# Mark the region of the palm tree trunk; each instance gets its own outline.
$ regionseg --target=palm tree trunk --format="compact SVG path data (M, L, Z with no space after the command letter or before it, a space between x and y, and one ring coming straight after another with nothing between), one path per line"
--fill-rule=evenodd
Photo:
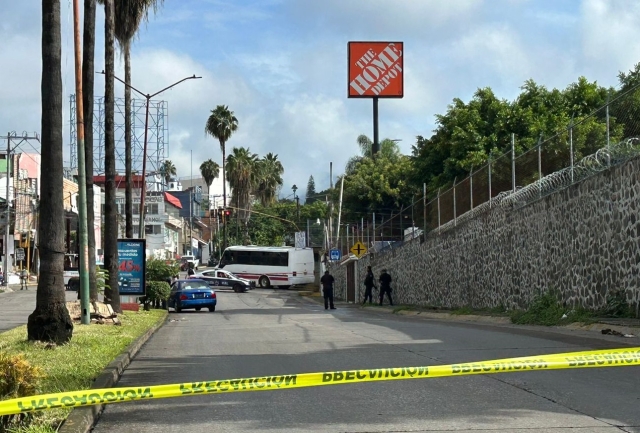
M118 226L116 200L116 170L114 124L114 11L114 0L105 0L105 115L105 175L106 179L105 186L105 228L104 263L109 275L108 282L109 287L105 288L105 301L111 305L115 312L121 312L118 282L118 253L117 248Z
M94 72L95 38L96 0L84 0L83 65L83 99L84 119L86 184L87 204L88 241L89 280L90 290L90 298L92 302L98 300L98 292L96 270L96 242L94 221L95 217L94 209L93 174L94 165L93 156L93 116L94 94Z
M209 256L211 259L212 251L212 216L211 214L212 210L211 199L210 188L211 184L208 184L207 187L208 196L209 218Z
M125 85L125 181L126 185L125 196L125 213L126 217L125 230L125 238L133 238L133 204L132 200L133 196L132 177L132 147L131 102L131 89ZM131 84L131 72L130 43L124 47L125 73L125 82Z
M226 185L226 161L225 142L221 141L222 158L223 190L223 208L225 211L227 206ZM225 217L223 227L223 244L221 249L223 252L227 245L227 226L228 222Z
M73 324L66 308L65 289L63 283L64 238L63 177L62 97L60 0L42 0L42 44L41 115L42 155L41 176L42 180L40 212L47 217L40 218L38 227L40 259L40 275L36 296L36 308L28 318L27 330L29 340L48 341L58 343L66 343L72 338Z

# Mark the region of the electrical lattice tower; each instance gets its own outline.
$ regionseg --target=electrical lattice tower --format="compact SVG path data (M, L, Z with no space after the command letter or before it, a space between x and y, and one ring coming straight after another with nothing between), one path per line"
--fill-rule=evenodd
M168 105L166 101L150 100L147 145L147 173L152 174L158 171L169 150ZM145 125L145 117L146 101L142 99L132 99L132 171L137 174L142 174ZM94 102L93 141L94 156L93 169L94 175L104 175L105 148L104 143L104 124L105 108L104 97L95 97ZM114 120L116 156L116 170L118 174L125 174L125 107L124 98L115 98ZM70 169L74 170L78 168L76 126L75 95L70 95Z

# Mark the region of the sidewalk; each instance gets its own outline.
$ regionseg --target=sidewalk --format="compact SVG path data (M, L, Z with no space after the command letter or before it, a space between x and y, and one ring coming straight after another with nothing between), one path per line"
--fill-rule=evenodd
M27 323L28 317L35 309L36 299L36 285L29 286L27 290L20 290L19 284L16 291L13 284L9 288L11 292L7 291L0 294L0 333L9 330ZM77 299L77 292L66 291L66 301L72 301ZM3 285L0 289L7 289Z
M560 326L521 325L513 324L508 316L494 316L487 314L454 314L444 311L427 311L414 309L410 306L403 305L390 306L386 303L382 306L374 304L364 305L342 301L335 301L336 308L344 308L361 309L369 313L394 314L416 320L434 320L444 322L451 322L470 325L477 324L484 326L493 326L514 329L529 330L599 339L626 345L640 345L640 319L618 319L610 318L594 319L595 323L588 324L576 323ZM301 294L299 295L315 303L323 304L323 298L315 294L310 296ZM603 335L603 330L612 330L613 334ZM633 337L627 338L620 335L633 335ZM619 335L615 335L616 331Z

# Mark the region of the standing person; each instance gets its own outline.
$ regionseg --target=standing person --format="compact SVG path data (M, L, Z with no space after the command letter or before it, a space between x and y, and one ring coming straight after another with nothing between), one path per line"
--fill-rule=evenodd
M329 305L332 310L335 309L333 299L333 284L335 280L333 276L329 272L329 270L326 270L325 273L321 279L321 282L323 287L323 291L325 310L329 309Z
M28 285L27 287L28 279L28 273L26 269L23 269L21 272L20 276L21 286L21 290L28 290Z
M390 285L392 281L390 274L388 274L386 269L383 269L381 274L379 278L380 286L380 293L379 297L380 301L380 306L382 306L385 293L386 293L389 300L391 306L393 306L393 303L391 295L392 290Z
M195 275L195 272L193 263L188 263L187 279L188 278L192 276Z
M363 305L366 303L367 299L369 299L369 304L372 304L372 291L375 286L375 278L370 265L367 268L367 273L364 280L365 290Z

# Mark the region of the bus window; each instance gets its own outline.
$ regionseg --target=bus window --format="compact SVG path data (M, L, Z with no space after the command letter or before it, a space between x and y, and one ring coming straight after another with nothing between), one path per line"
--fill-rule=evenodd
M278 261L277 266L281 266L286 267L289 265L289 259L288 261L289 255L287 252L280 252L282 253L277 253L278 255Z
M235 252L236 258L235 263L240 264L246 265L251 264L251 258L252 252L248 251L237 251Z

